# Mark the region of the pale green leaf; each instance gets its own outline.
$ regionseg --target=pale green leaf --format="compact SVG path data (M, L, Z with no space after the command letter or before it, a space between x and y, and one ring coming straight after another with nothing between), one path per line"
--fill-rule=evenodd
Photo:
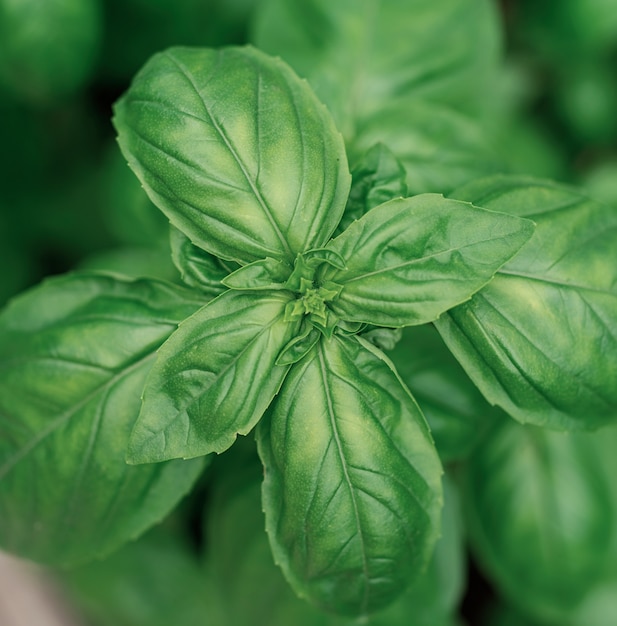
M263 494L267 528L274 556L296 593L326 610L346 615L366 615L393 602L425 567L438 536L441 503L440 464L423 416L381 352L359 338L335 335L329 340L323 339L300 361L293 365L270 412L258 430L259 451L266 470Z
M246 263L268 257L292 263L298 253L326 243L342 216L350 182L343 142L328 113L306 83L302 81L281 61L249 47L220 49L174 48L154 56L136 76L131 86L116 105L114 120L123 152L152 199L176 226L196 245L221 258Z

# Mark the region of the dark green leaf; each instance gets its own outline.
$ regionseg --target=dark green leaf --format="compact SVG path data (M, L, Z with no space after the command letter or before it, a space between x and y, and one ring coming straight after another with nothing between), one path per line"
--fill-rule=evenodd
M590 595L602 590L612 575L614 581L617 565L617 490L615 486L615 447L617 443L617 428L607 428L593 435L560 433L504 420L469 460L465 482L470 537L481 563L491 578L510 601L543 621L567 625L570 617Z
M189 291L154 281L125 281L97 275L72 275L47 282L16 300L0 315L0 519L0 541L5 549L45 563L72 564L104 555L160 520L190 488L203 466L203 461L179 462L129 468L125 462L127 443L140 406L140 396L156 350L175 329L178 322L198 308Z
M320 104L306 83L300 80L284 63L251 48L206 49L174 48L153 57L135 78L131 87L116 105L114 120L123 152L156 205L198 246L221 258L247 263L268 257L293 263L297 253L326 243L341 218L350 184L343 142L325 108Z
M381 353L369 343L357 338L334 335L330 340L322 339L306 357L292 367L268 417L258 429L259 452L266 470L263 494L267 528L275 558L297 594L330 611L351 615L366 615L392 602L424 568L438 535L441 501L440 464L422 414Z
M469 185L454 195L493 209L531 218L537 223L536 233L518 255L502 268L492 282L467 303L449 312L435 324L450 349L488 400L501 406L519 421L563 429L593 428L617 419L617 266L614 259L617 248L617 212L611 207L598 204L570 188L548 182L514 177L496 177Z
M97 55L101 32L101 6L96 0L47 0L42 4L35 0L22 0L18 2L0 0L0 82L10 89L19 97L38 105L61 99L83 87L91 72Z
M345 271L327 267L322 278L342 286L339 296L329 304L332 310L341 319L394 327L424 323L434 320L446 310L464 301L489 281L497 269L513 256L531 236L533 225L530 221L480 209L469 204L450 200L436 194L426 194L412 198L393 200L373 209L327 246L344 258L347 265Z
M72 601L90 621L86 623L98 626L213 626L225 626L225 622L217 621L215 610L217 604L212 596L212 587L206 577L197 554L185 538L168 528L157 527L136 541L127 545L103 561L97 561L71 571L62 577L63 585Z
M260 293L258 297L249 292L227 291L185 321L160 350L143 394L143 406L131 438L129 449L129 461L133 463L147 463L180 457L187 458L226 450L240 434L247 434L259 420L278 390L289 367L274 364L281 350L297 332L298 324L285 322L283 318L286 306L291 298L290 292L276 291Z
M172 225L169 230L172 260L180 272L183 281L189 286L198 288L205 293L214 296L221 294L226 288L221 281L230 273L239 268L235 262L223 261L194 245L186 235Z
M378 143L367 151L352 169L352 185L344 214L335 234L340 234L355 220L360 218L371 209L383 203L395 198L407 196L406 173L404 167L392 152L385 145Z
M392 352L388 353L401 377L417 400L428 422L442 461L449 462L466 458L487 430L502 414L500 410L488 404L480 392L467 377L464 371L443 343L434 327L427 325L404 328L402 338Z

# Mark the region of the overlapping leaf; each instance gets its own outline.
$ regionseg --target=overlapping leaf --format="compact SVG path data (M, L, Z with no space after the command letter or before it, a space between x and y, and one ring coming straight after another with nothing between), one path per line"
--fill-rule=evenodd
M274 556L297 593L324 608L341 614L364 615L386 605L404 590L425 564L437 538L441 503L440 464L423 415L380 352L361 339L336 335L317 344L289 373L267 420L261 422L258 433L259 451L266 470L263 493L266 521Z
M518 420L563 429L593 428L617 419L617 265L614 261L617 248L617 214L612 207L596 203L572 189L548 182L512 177L497 177L469 185L453 195L489 208L531 218L538 224L530 242L469 302L449 312L437 322L437 327L451 350L490 402L500 405Z
M617 491L614 486L616 429L612 427L595 433L561 433L504 420L470 459L465 476L466 500L470 536L480 562L502 593L512 602L543 622L558 624L584 624L592 622L569 620L588 602L593 606L592 595L601 595L614 584L617 552Z
M46 283L14 301L0 317L0 539L3 548L45 563L71 564L103 555L144 531L171 510L190 487L205 463L201 460L134 467L126 466L125 455L130 432L139 412L141 390L157 349L183 319L198 307L190 292L153 281L123 281L96 275L70 275Z
M246 434L260 418L277 392L289 367L275 364L279 352L294 337L298 324L283 322L285 308L292 296L287 292L264 292L255 297L252 293L227 291L184 322L159 351L157 360L148 378L143 396L143 406L130 441L129 460L135 463L155 462L178 457L193 457L213 452L221 452L230 446L239 434Z
M268 257L292 262L298 252L323 244L334 230L342 214L350 184L343 142L329 114L307 85L282 62L251 48L202 49L174 48L154 56L138 74L128 92L116 103L114 120L124 154L154 202L192 242L220 258L246 263Z
M323 102L333 111L337 124L349 139L355 135L353 127L357 120L380 109L395 98L413 97L448 103L474 111L480 107L498 62L500 34L495 6L488 0L442 0L438 3L428 0L306 0L302 2L291 0L266 0L258 10L254 37L258 46L270 53L280 55L302 76L307 78Z
M341 319L394 327L424 323L435 320L444 311L466 300L491 279L496 270L514 255L531 235L534 226L530 221L480 209L469 204L450 200L436 194L425 194L411 198L394 200L373 209L328 244L327 248L339 254L348 266L344 269L328 268L324 273L324 279L342 286L341 294L329 305Z

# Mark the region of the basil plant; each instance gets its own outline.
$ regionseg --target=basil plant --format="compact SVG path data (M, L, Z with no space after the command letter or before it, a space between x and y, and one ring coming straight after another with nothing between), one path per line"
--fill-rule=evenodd
M172 257L186 285L84 272L51 279L13 301L0 317L0 540L5 548L46 564L74 565L107 554L161 520L193 486L212 453L224 453L239 436L254 432L264 470L262 501L272 555L296 594L326 611L351 616L368 615L393 602L426 567L440 533L442 465L423 413L385 352L400 338L400 328L436 322L455 352L466 352L455 330L462 326L467 304L531 238L536 224L525 217L432 193L406 197L405 171L384 145L372 146L350 173L344 143L330 115L311 90L285 63L248 46L222 49L173 48L151 58L115 107L114 122L123 154L149 196L170 221ZM490 376L477 366L480 389Z

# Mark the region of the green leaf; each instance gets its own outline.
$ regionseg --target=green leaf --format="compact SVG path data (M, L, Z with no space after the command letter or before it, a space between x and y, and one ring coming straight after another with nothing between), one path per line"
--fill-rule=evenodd
M470 110L482 109L487 94L494 84L499 56L500 31L496 7L489 0L442 0L438 3L427 0L303 0L265 0L257 12L254 38L257 45L268 52L280 55L302 76L306 77L333 114L338 125L349 140L355 136L354 125L356 121L377 112L396 98L419 98L448 103Z
M42 4L37 0L0 0L0 82L14 92L16 96L37 105L46 104L64 98L82 88L93 70L101 37L101 5L95 0L47 0Z
M501 592L514 604L544 622L568 625L570 617L587 598L601 589L615 573L617 560L617 490L615 486L615 447L617 443L617 428L607 428L593 435L561 433L519 424L511 420L504 420L469 460L465 476L465 497L470 538L482 566Z
M258 431L259 452L265 467L263 494L267 528L274 556L296 593L326 610L347 615L366 615L392 602L425 567L438 535L441 502L440 463L422 414L380 351L359 338L334 335L330 340L322 339L306 357L292 367L267 419L262 422Z
M279 388L290 366L274 365L281 350L297 332L298 324L285 322L283 318L286 305L291 299L291 293L281 291L263 292L257 296L249 292L227 291L181 324L179 328L161 348L144 390L142 409L130 440L128 459L132 463L150 463L178 457L188 458L225 450L234 442L238 434L247 434L261 417Z
M425 323L434 320L444 311L464 301L489 281L497 269L513 256L530 237L534 227L530 221L480 209L469 204L450 200L436 194L425 194L414 198L396 199L373 209L327 245L342 256L348 267L344 270L326 268L322 278L342 286L339 296L329 304L333 312L342 319L393 327Z
M223 626L225 622L215 621L213 608L215 604L210 585L192 545L176 531L163 527L157 527L136 541L130 543L103 561L97 561L70 571L62 576L63 589L73 605L80 609L80 613L89 618L88 624L100 626L195 626L202 624Z
M216 296L226 291L226 287L222 284L222 280L229 274L239 268L236 263L222 260L195 246L187 236L172 225L169 230L172 260L180 272L183 281L191 287L195 287L212 296Z
M243 266L222 280L224 285L232 289L249 290L278 289L283 289L292 271L292 267L288 264L271 258L266 258Z
M383 144L377 143L366 152L352 169L352 186L343 217L335 233L337 235L344 231L353 221L360 218L371 209L383 203L395 198L407 196L406 174L403 166L393 153Z
M488 208L531 218L537 223L536 233L518 255L502 268L492 282L467 303L449 312L435 324L447 345L488 400L499 405L519 421L561 429L593 428L617 420L617 265L614 261L617 248L617 213L611 207L598 204L570 188L544 181L512 177L498 177L474 183L455 193L456 197L476 202Z
M409 195L431 192L446 193L470 180L504 171L504 164L487 139L486 130L479 121L445 106L436 103L410 99L398 102L388 102L371 116L358 123L354 140L349 149L349 158L352 164L366 150L378 142L385 143L406 169L406 183Z
M402 338L392 351L388 353L401 377L416 399L427 419L442 461L447 462L461 460L467 457L485 434L487 430L502 414L500 410L488 404L480 392L470 380L444 344L436 330L429 325L404 328Z
M73 564L104 555L136 536L167 514L190 488L203 466L203 461L165 463L136 468L125 465L125 457L129 434L139 411L141 390L157 349L177 327L178 322L198 308L189 291L154 281L126 281L104 276L75 274L49 281L13 301L0 315L0 539L3 548L34 560L56 564Z
M297 253L326 243L341 218L350 184L343 142L327 111L310 90L284 63L252 48L203 49L195 48L174 48L154 56L137 75L127 93L116 103L114 120L123 152L152 199L176 227L188 235L193 243L220 258L248 263L268 257L293 263Z

